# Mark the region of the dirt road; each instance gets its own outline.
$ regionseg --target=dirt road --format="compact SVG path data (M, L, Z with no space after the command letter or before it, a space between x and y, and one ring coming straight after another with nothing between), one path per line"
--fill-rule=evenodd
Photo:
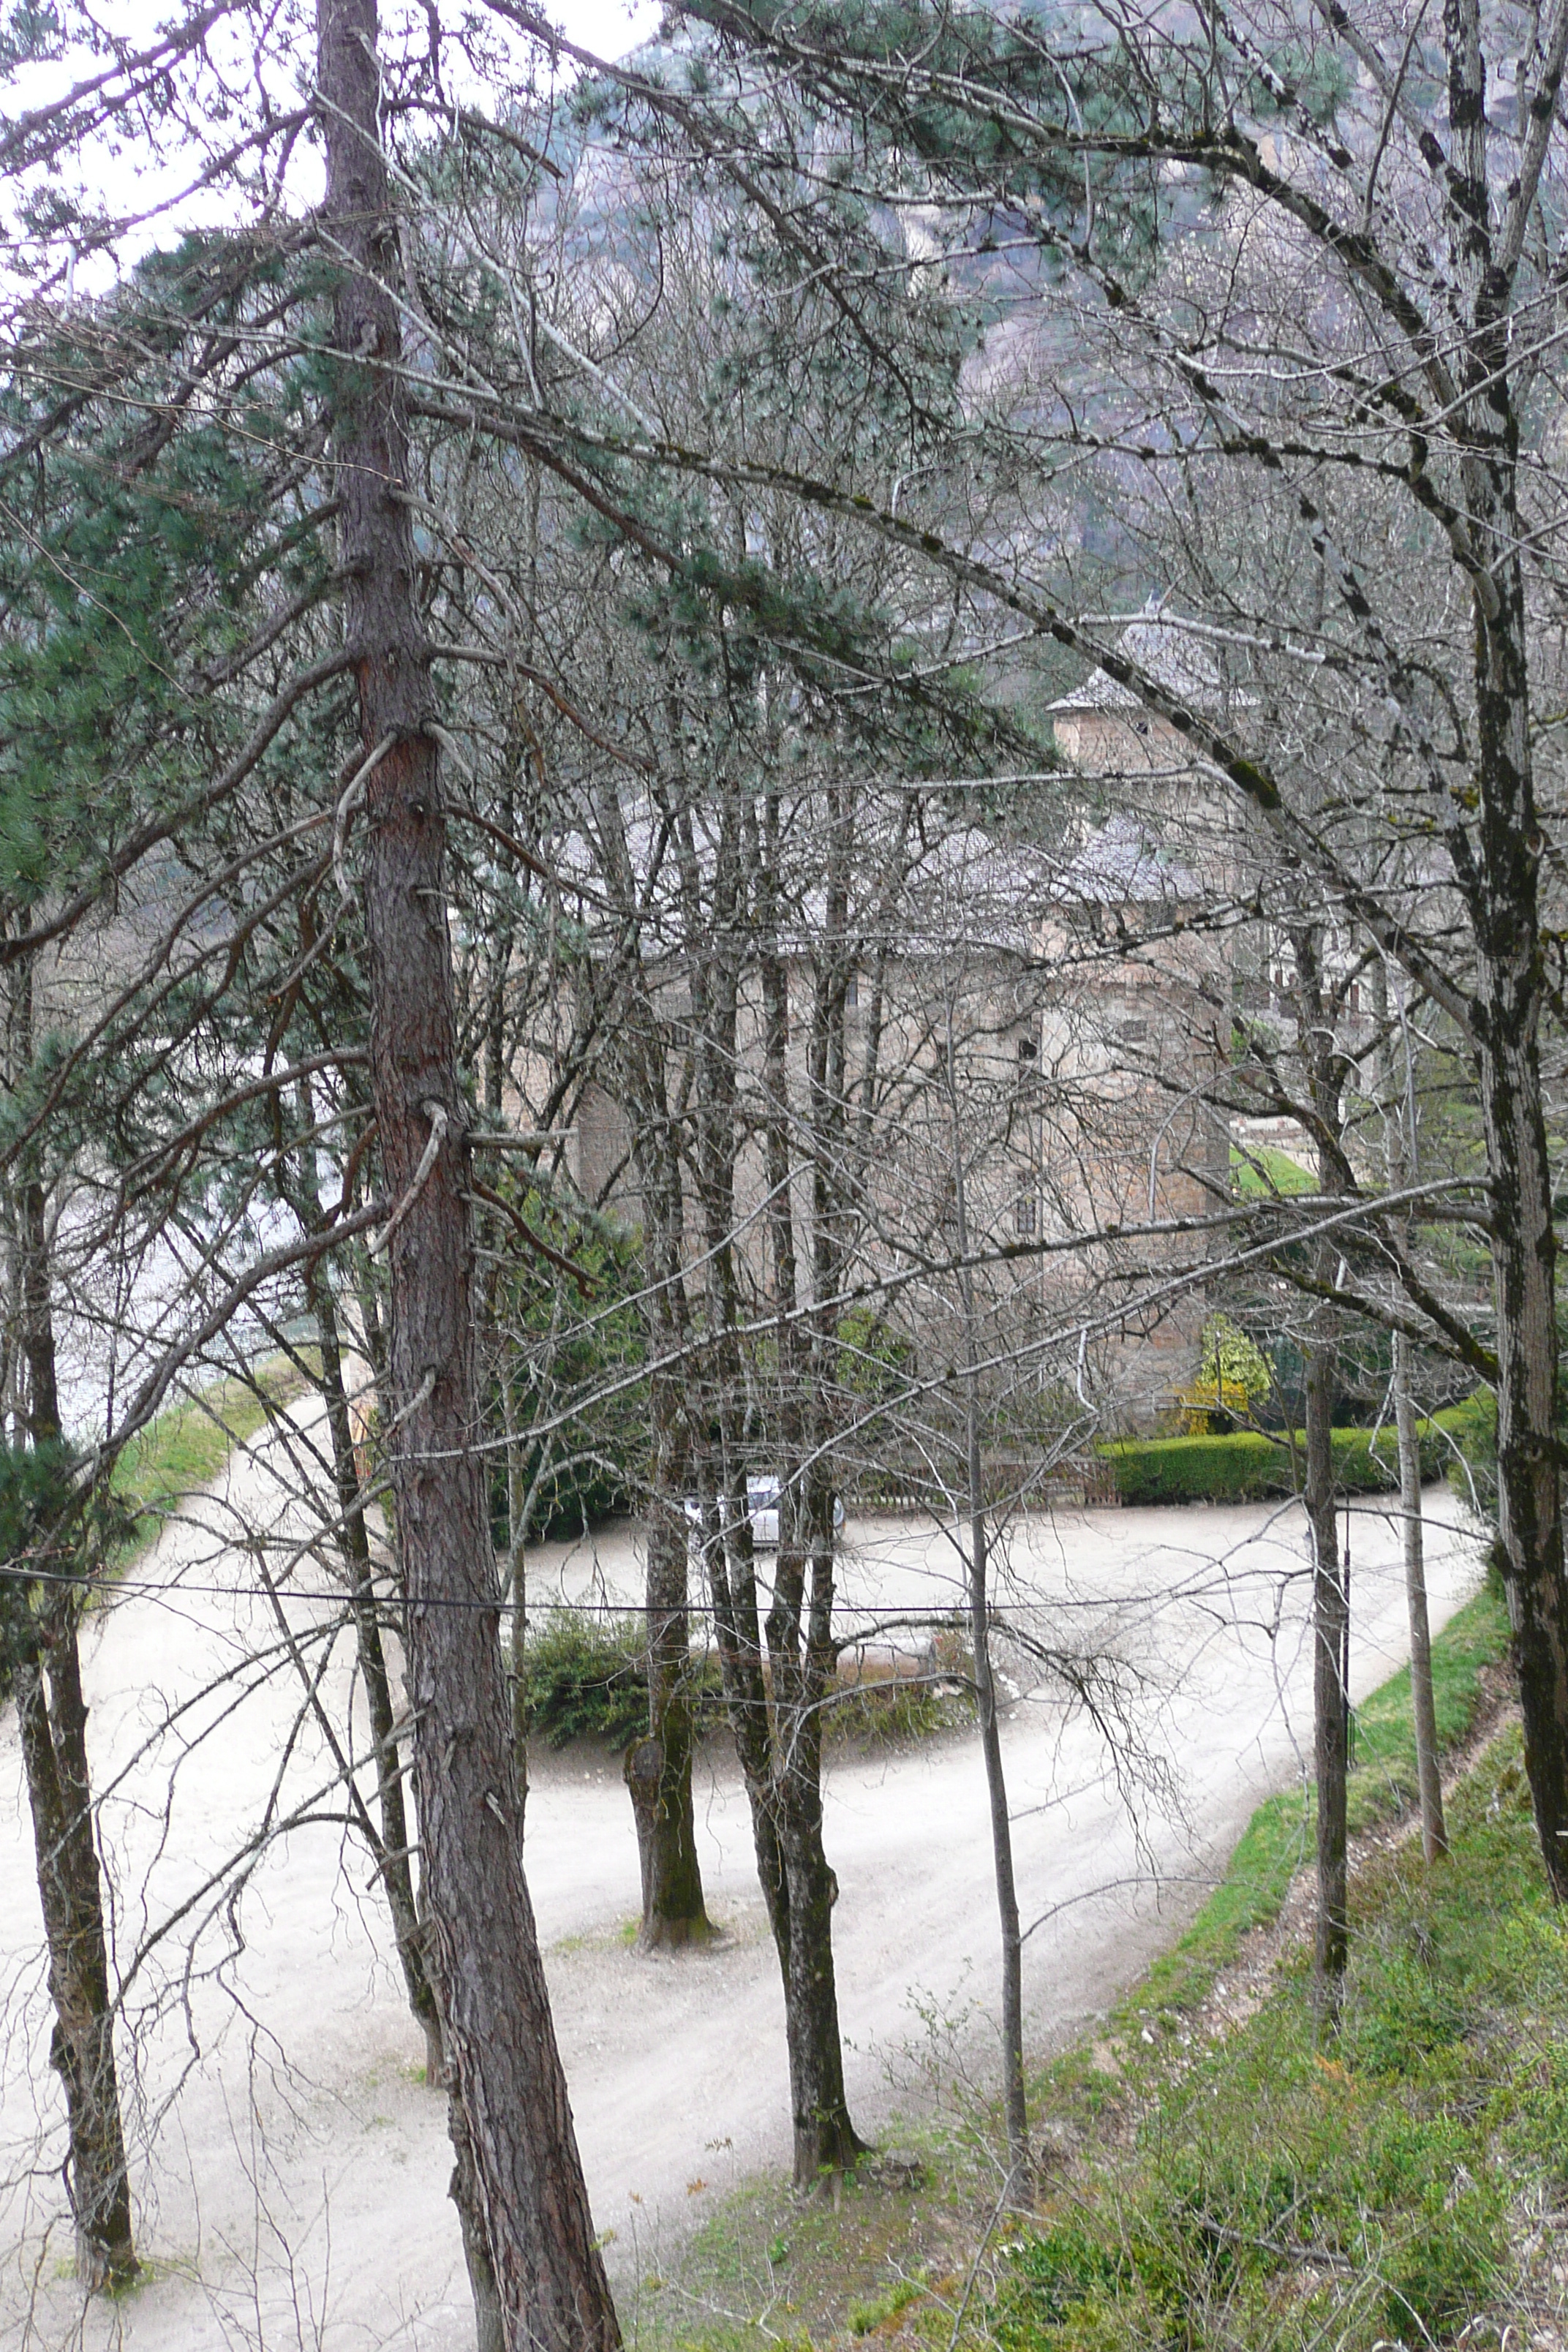
M83 2311L69 2277L58 2090L49 2071L38 1916L14 1713L0 1727L0 2340L192 2351L220 2346L465 2348L473 2339L447 2177L442 2101L417 2079L423 2045L405 2011L365 1857L346 1828L320 1727L301 1702L301 1666L340 1721L353 1685L346 1647L322 1660L323 1574L307 1557L295 1568L286 1640L236 1529L265 1518L280 1542L300 1521L298 1465L244 1455L210 1507L166 1534L87 1642L94 1766L115 1885L118 1965L130 1974L124 2056L135 2052L134 2175L150 2282L115 2308ZM1058 1643L1113 1654L1137 1699L1133 1786L1121 1789L1097 1733L1047 1685L1017 1697L1005 1731L1028 1940L1025 1987L1035 2047L1095 2015L1194 1906L1255 1802L1298 1770L1310 1731L1303 1534L1295 1511L1238 1508L1089 1513L1024 1524L1010 1545L1008 1603ZM537 1761L528 1809L527 1862L596 2217L623 2276L700 2215L739 2172L787 2158L787 2104L777 1971L756 1896L744 1801L717 1743L698 1790L702 1866L721 1942L678 1958L640 1957L626 1940L638 1882L630 1811L615 1759L574 1751ZM881 2128L949 2022L974 2063L989 2059L996 1943L981 1766L973 1739L956 1736L889 1755L839 1754L828 1773L826 1838L840 1886L835 1934L853 2102L863 2131ZM946 1538L892 1520L850 1525L846 1613L952 1606L956 1559ZM1358 1507L1352 1520L1356 1690L1382 1681L1405 1654L1399 1528L1381 1512ZM589 1552L541 1554L530 1589L614 1601L636 1594L636 1551L625 1531ZM1479 1548L1446 1493L1432 1492L1427 1549L1437 1622L1475 1586ZM238 1899L207 1881L268 1821Z

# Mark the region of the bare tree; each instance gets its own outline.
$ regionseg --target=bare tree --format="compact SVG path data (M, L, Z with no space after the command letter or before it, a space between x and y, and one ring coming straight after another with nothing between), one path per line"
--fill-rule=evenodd
M888 144L866 178L907 208L910 156L925 156L920 195L945 224L945 261L984 244L996 221L1065 271L1079 327L1066 410L1035 382L994 446L1015 473L1068 443L1102 453L1109 472L1183 470L1189 484L1233 474L1312 561L1300 577L1324 585L1319 610L1257 611L1236 572L1200 579L1208 627L1289 705L1316 680L1345 686L1344 721L1370 758L1398 764L1405 834L1430 845L1421 888L1389 887L1369 845L1358 793L1348 834L1304 785L1289 729L1268 742L1260 718L1206 714L1107 640L1088 600L1020 550L1026 525L991 559L961 546L941 525L870 499L882 530L1011 625L1089 658L1185 739L1201 771L1224 787L1452 1020L1472 1058L1487 1139L1499 1405L1500 1527L1537 1832L1553 1890L1568 1895L1568 1588L1563 1570L1545 1033L1557 1019L1542 932L1549 806L1539 792L1531 691L1552 656L1553 489L1531 442L1527 407L1552 381L1552 294L1568 7L1530 20L1521 60L1507 62L1503 21L1467 0L1413 32L1391 16L1318 11L1306 50L1344 95L1327 110L1276 56L1270 11L1244 4L1216 13L1212 39L1179 20L1108 9L1104 43L1060 45L1050 17L994 45L989 15L936 12L897 65L805 19L724 2L699 11L745 55L763 54L834 112L874 124ZM1142 274L1137 219L1159 220L1156 173L1170 170L1173 269ZM1253 395L1285 350L1305 396L1284 415ZM793 485L819 509L848 511L860 493L819 477ZM650 461L731 475L721 454L649 452ZM940 107L949 131L934 154L920 131L925 107ZM1433 661L1412 616L1440 618L1446 650ZM1281 314L1286 287L1310 288L1311 316ZM1418 97L1408 69L1415 52L1437 102ZM773 164L761 130L749 146L752 170ZM1104 129L1082 100L1115 94ZM1102 397L1086 419L1089 352ZM1238 374L1229 356L1237 341L1260 367ZM1433 602L1409 594L1415 568L1434 587ZM998 110L1010 127L1005 155L992 142ZM1386 565L1391 530L1407 555Z

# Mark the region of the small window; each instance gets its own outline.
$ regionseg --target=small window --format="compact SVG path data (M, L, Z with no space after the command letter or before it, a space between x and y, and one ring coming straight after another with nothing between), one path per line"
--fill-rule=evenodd
M847 1010L857 1010L859 1005L859 988L858 974L851 973L847 980L845 992L845 1004Z
M1016 1057L1020 1065L1034 1064L1037 1058L1037 1046L1034 1038L1025 1037L1018 1040L1016 1045Z
M1037 1206L1036 1197L1032 1189L1026 1188L1020 1191L1015 1202L1014 1213L1015 1231L1019 1237L1033 1238L1037 1231Z
M1130 1045L1146 1043L1149 1034L1149 1024L1146 1019L1136 1017L1122 1021L1118 1026L1117 1034L1121 1043Z

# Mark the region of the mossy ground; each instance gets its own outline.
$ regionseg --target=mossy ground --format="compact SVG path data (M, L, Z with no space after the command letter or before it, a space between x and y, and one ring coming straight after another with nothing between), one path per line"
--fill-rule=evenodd
M1224 1882L1189 1932L1120 2005L1097 2041L1065 2053L1031 2084L1037 2132L1048 2158L1032 2214L998 2216L995 2116L931 2053L947 2095L920 2121L884 2133L885 2149L831 2200L796 2200L779 2184L752 2182L731 2195L667 2263L653 2242L616 2251L637 2278L625 2315L637 2344L726 2352L877 2338L910 2347L997 2347L999 2352L1235 2352L1452 2342L1553 2346L1568 2256L1568 1932L1547 1900L1514 1732L1504 1732L1475 1763L1450 1799L1451 1855L1428 1868L1415 1839L1387 1840L1356 1872L1354 1957L1342 2030L1320 2032L1303 1951L1289 1948L1245 2016L1214 1999L1255 1930L1275 1917L1310 1845L1310 1811L1300 1790L1259 1809ZM1455 1618L1435 1646L1440 1727L1450 1748L1466 1738L1507 1638L1500 1602L1488 1591ZM1359 1711L1355 1811L1363 1827L1396 1817L1414 1781L1406 1675L1397 1676Z

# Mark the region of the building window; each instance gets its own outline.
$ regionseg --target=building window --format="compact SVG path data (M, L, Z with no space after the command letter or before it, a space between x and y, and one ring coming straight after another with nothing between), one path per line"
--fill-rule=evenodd
M1016 1199L1014 1209L1014 1224L1016 1234L1023 1238L1033 1238L1037 1233L1037 1207L1036 1196L1032 1187L1022 1187Z
M858 974L851 972L847 980L845 992L845 1007L850 1012L859 1008L859 992Z
M1149 1024L1145 1018L1131 1018L1122 1021L1118 1026L1117 1034L1120 1042L1130 1045L1146 1043L1149 1033Z

